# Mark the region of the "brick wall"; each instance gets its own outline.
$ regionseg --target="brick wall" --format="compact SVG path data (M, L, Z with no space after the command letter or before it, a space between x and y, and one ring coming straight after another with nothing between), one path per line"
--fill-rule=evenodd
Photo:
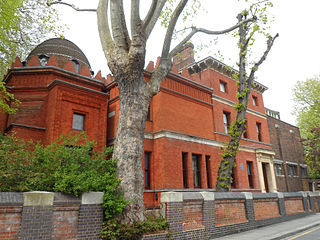
M58 240L75 239L99 239L100 233L102 227L103 217L102 201L103 193L92 193L84 194L78 198L68 195L58 193L40 192L12 193L0 192L0 239L12 240L15 239L54 239Z
M232 200L228 199L229 200L220 200L216 201L216 209L215 213L216 219L216 226L228 225L240 223L247 222L246 214L245 209L245 200L241 199Z
M286 211L288 215L299 213L300 213L304 212L303 199L300 197L293 197L291 198L286 198L285 201L285 205Z
M320 200L320 196L319 192L313 193L308 192L290 193L239 193L185 192L181 193L175 192L163 192L161 195L161 213L166 218L169 223L169 229L173 239L210 239L221 236L248 230L308 215L320 211L316 207ZM169 239L165 232L161 234L151 235L144 236L144 240L159 239Z

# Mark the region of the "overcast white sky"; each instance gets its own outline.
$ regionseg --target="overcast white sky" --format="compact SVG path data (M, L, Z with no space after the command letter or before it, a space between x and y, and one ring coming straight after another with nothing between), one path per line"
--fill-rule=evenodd
M320 58L320 34L319 30L320 20L320 0L273 0L274 7L269 12L275 17L271 31L272 35L279 32L280 36L276 41L267 59L260 68L256 75L257 81L263 84L269 88L264 94L264 106L280 112L281 120L295 125L295 118L291 113L293 112L292 89L295 83L299 80L304 80L319 74ZM96 14L87 12L75 12L70 8L63 6L56 7L61 14L62 21L66 23L70 28L64 33L66 39L70 40L80 47L89 60L92 68L96 73L101 69L104 76L109 72L106 61L101 48L97 27ZM208 28L214 30L220 30L236 23L236 16L242 8L241 4L236 0L203 0L203 5L209 13L201 13L199 17L195 22L195 25ZM213 54L218 47L225 57L223 61L227 64L233 65L237 58L236 39L232 39L228 37L222 37L219 41L219 45L205 49L201 52L197 53L196 60L200 60L205 57ZM146 61L155 61L161 52L162 41L164 33L162 29L158 27L149 40L147 47L147 54ZM99 0L84 1L86 0L68 0L66 1L80 7L87 7L96 8ZM213 37L206 37L203 35L197 35L192 40L195 46L208 43ZM258 46L257 50L264 51L266 46L261 42ZM152 0L141 0L143 6L147 6Z

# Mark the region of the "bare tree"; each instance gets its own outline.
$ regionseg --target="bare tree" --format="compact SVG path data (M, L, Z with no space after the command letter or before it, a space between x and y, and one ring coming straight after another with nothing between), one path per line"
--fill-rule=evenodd
M238 102L235 107L237 114L235 122L232 123L228 132L230 138L227 147L223 150L222 159L218 171L216 190L218 192L226 192L230 190L230 185L233 179L231 178L233 168L235 164L235 160L239 147L241 137L246 129L246 119L245 117L250 94L254 83L255 74L259 67L266 59L273 45L274 41L278 36L278 33L273 37L268 35L267 47L261 58L251 66L250 75L247 75L246 70L248 63L247 57L251 40L255 32L259 31L259 27L256 22L243 23L247 18L249 13L248 11L244 11L238 15L238 21L240 25L238 34L239 38L239 70L238 74L234 74L234 77L237 81L238 88L237 95Z
M157 68L152 72L150 81L146 82L144 78L144 68L145 62L146 44L168 0L153 0L145 18L141 19L139 14L140 8L140 0L131 0L130 23L130 33L129 33L123 4L123 0L100 0L97 10L98 27L103 50L108 62L108 66L112 73L119 89L120 106L119 115L119 119L113 157L118 159L117 174L122 181L120 186L125 198L133 203L124 210L123 217L124 221L130 219L139 220L143 219L143 215L144 205L143 200L144 178L142 168L142 157L144 142L145 121L151 98L159 92L161 82L172 68L172 59L187 42L198 32L214 35L227 33L237 28L243 24L254 20L254 18L246 19L242 22L240 21L233 26L221 31L212 31L202 28L192 27L190 32L180 43L173 47L171 45L176 24L182 12L185 8L189 0L179 0L172 12L169 19L165 37L162 46L161 60ZM64 3L60 1L54 1L49 4L62 4L69 5L77 11L82 10L72 5Z

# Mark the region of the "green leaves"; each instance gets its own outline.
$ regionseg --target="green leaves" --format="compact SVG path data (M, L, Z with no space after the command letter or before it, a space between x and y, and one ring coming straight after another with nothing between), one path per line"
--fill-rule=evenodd
M44 146L39 143L35 144L31 142L27 143L13 136L5 136L0 135L0 191L48 191L68 193L77 196L84 192L97 191L105 192L103 205L105 210L105 217L109 218L121 212L126 203L118 189L120 181L116 176L116 160L111 159L112 149L108 148L100 152L91 150L96 146L94 142L88 140L84 133L76 136L62 136L55 142L50 145Z
M4 75L7 69L14 60L17 55L23 60L31 50L31 49L37 45L46 38L61 35L63 31L63 27L57 24L58 18L56 11L52 8L47 7L46 0L0 0L1 7L0 10L0 76Z

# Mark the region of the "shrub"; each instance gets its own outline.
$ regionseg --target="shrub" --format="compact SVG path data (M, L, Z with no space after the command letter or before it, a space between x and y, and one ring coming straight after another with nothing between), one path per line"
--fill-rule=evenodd
M100 191L104 192L104 200L103 204L105 211L105 217L109 218L121 212L123 208L126 204L121 193L117 190L120 181L116 176L116 161L111 158L112 148L107 148L102 151L93 151L95 144L93 141L89 141L86 135L83 133L75 136L61 136L58 140L47 146L44 146L39 143L35 144L31 142L27 143L13 135L9 136L5 136L0 135L0 191L49 191L67 193L77 196L83 192L96 191Z
M138 222L131 224L123 224L119 221L115 219L110 219L104 222L101 235L101 239L112 240L138 240L142 239L143 235L147 233L154 233L163 231L167 230L169 226L167 221L161 217L154 218L156 217L149 217L146 221Z

